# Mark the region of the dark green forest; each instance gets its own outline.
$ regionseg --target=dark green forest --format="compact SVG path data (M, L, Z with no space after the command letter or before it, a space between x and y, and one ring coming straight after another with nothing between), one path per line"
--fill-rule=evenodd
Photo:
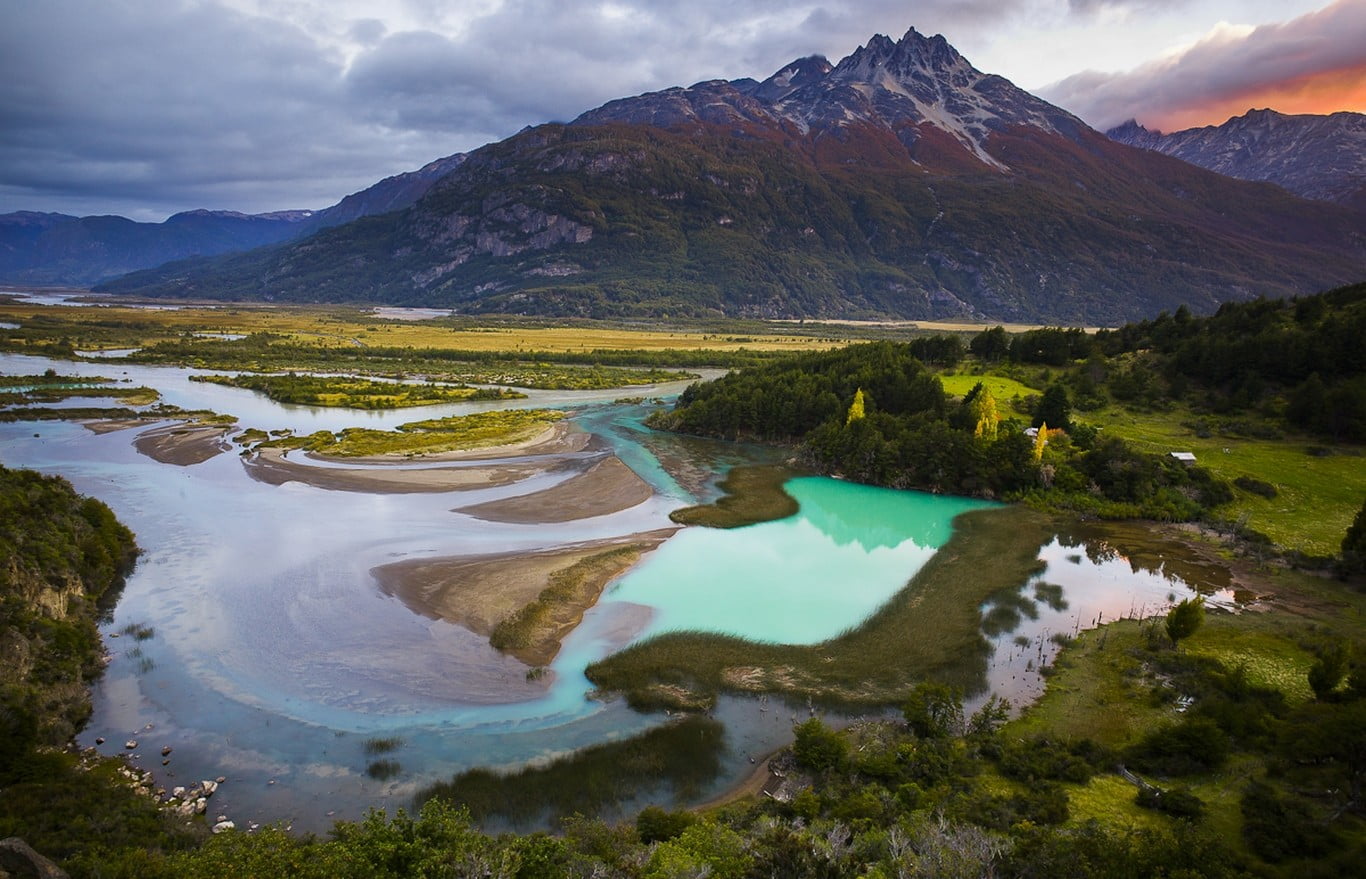
M1170 458L1137 452L1118 439L1098 439L1095 431L1077 428L1070 434L1049 432L1045 448L1025 432L1029 424L999 417L987 402L990 393L980 386L958 401L950 401L936 376L915 357L913 343L876 342L790 359L728 375L711 383L694 385L681 394L675 409L652 419L655 427L687 433L733 439L744 438L794 444L801 459L815 469L871 484L1018 500L1029 498L1051 507L1075 509L1115 518L1142 517L1169 520L1188 520L1232 497L1231 488L1200 467L1186 467ZM1058 386L1064 402L1049 428L1067 428L1066 390ZM850 417L856 393L863 399L863 417Z

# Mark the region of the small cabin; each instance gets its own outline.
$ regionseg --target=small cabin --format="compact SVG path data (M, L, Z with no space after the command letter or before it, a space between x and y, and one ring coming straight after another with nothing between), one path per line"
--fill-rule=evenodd
M1187 466L1196 464L1196 457L1194 453L1174 451L1169 453L1172 458Z

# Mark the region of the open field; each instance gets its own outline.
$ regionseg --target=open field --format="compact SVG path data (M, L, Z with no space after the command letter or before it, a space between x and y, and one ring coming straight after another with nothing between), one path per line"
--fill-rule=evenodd
M997 402L998 411L1004 415L1014 414L1020 416L1025 415L1010 404L1015 397L1026 397L1040 394L1039 390L1030 387L1012 378L991 374L976 375L959 373L938 375L947 394L957 397L966 396L979 382L985 385Z
M1247 526L1266 535L1277 545L1310 555L1331 557L1338 552L1344 534L1366 497L1366 459L1359 448L1344 446L1330 448L1314 438L1267 439L1214 435L1202 437L1190 426L1197 418L1187 411L1137 413L1114 407L1082 414L1076 417L1130 442L1139 450L1163 454L1173 451L1195 452L1198 463L1225 480L1247 475L1275 485L1279 496L1270 499L1239 489L1233 502L1219 510L1230 519L1245 519Z
M616 327L586 322L552 327L538 322L453 317L422 321L387 320L358 309L289 307L236 304L228 306L189 306L173 310L156 310L115 305L105 307L47 306L0 303L0 321L30 325L62 325L79 349L139 347L192 333L226 336L270 332L290 340L323 347L384 347L453 349L488 352L540 352L561 353L634 350L797 351L828 348L840 341L809 336L793 326L791 334L698 331Z

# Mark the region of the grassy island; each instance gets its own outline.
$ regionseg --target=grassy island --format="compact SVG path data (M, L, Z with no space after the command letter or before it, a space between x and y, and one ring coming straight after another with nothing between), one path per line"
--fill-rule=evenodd
M557 410L503 410L405 423L393 431L364 428L348 428L336 434L329 431L322 431L304 436L292 436L270 439L255 448L299 449L337 457L363 457L379 455L417 456L477 450L525 442L537 436L565 418L565 413Z
M478 388L462 385L421 384L379 381L354 377L301 375L291 373L286 375L193 375L190 380L258 391L279 403L371 410L404 408L454 402L524 399L526 394L504 388Z

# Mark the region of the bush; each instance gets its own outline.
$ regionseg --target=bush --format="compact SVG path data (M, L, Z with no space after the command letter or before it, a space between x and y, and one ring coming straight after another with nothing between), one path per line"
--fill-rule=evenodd
M794 757L799 765L819 772L837 768L843 763L848 751L848 744L839 733L826 727L819 718L814 717L794 727L795 739L793 746Z
M1205 803L1187 788L1175 788L1167 790L1154 787L1145 787L1140 789L1134 801L1140 807L1162 812L1179 818L1198 820L1204 815Z
M1234 485L1243 490L1263 497L1267 499L1273 499L1278 496L1278 491L1273 484L1248 476L1239 476L1234 481Z
M1181 721L1156 729L1130 748L1126 755L1131 763L1144 771L1164 776L1177 776L1194 774L1216 769L1227 760L1231 746L1229 737L1213 720L1201 717L1189 717Z

